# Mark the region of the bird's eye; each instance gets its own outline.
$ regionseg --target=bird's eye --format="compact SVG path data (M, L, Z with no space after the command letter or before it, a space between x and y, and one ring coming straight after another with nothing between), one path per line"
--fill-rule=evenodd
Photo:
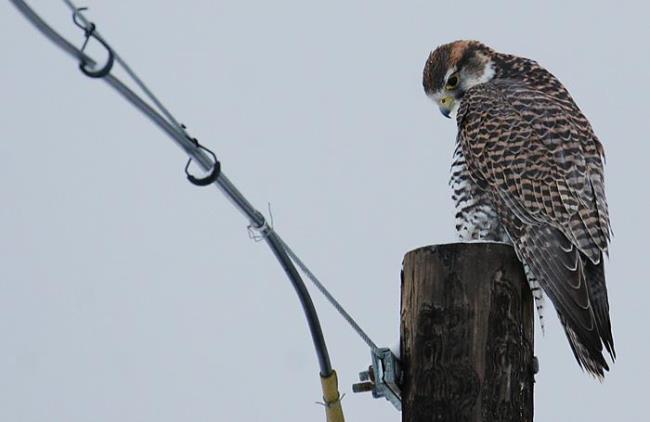
M458 85L459 79L457 75L455 74L449 77L446 84L446 89L454 89Z

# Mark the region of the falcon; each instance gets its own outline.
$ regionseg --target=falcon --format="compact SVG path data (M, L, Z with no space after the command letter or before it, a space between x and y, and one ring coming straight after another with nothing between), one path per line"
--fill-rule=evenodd
M556 310L576 359L581 367L601 380L609 368L602 349L607 349L613 363L616 355L612 336L603 260L607 254L611 230L604 188L604 149L587 120L566 89L556 77L533 60L499 52L477 41L456 41L439 47L430 54L423 71L423 89L447 118L455 115L458 129L451 173L452 198L456 207L456 228L461 241L490 240L511 243L523 264L541 319L544 295L550 299Z

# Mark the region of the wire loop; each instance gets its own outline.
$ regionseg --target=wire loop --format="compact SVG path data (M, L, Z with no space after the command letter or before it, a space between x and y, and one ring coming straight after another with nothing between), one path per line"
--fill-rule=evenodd
M74 24L84 31L85 40L80 50L81 54L79 67L82 73L91 78L101 78L107 76L111 71L114 64L115 57L113 52L109 45L100 37L95 33L96 25L91 22L87 25L85 25L79 21L80 12L88 9L85 7L80 7L75 10L73 14L73 20ZM83 53L91 37L96 39L108 51L108 56L106 64L98 70L92 70L88 67L89 61Z
M221 172L221 163L217 158L215 153L209 149L204 146L200 144L196 138L188 138L193 142L196 147L205 151L211 156L213 160L213 164L211 169L209 173L205 177L199 178L189 173L189 167L192 161L191 156L188 160L185 167L185 172L188 179L191 183L197 186L206 186L211 184L215 182L219 176Z

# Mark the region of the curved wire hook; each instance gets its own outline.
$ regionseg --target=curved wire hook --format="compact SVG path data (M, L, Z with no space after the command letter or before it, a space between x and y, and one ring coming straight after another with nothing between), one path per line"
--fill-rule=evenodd
M100 37L95 34L96 25L91 22L87 25L79 20L80 12L89 9L86 7L79 7L73 13L73 23L78 27L84 31L85 40L80 50L83 53L91 37L95 38L98 42L104 46L108 53L108 58L106 64L101 68L97 70L92 70L87 67L89 63L83 54L80 59L81 60L79 67L82 73L91 78L102 78L109 74L113 67L115 58L112 50L108 44Z
M195 138L191 138L192 142L199 148L203 150L212 156L213 160L213 165L211 170L209 174L202 178L198 178L195 176L189 173L189 167L192 161L191 156L188 160L185 167L185 172L188 179L191 183L197 186L206 186L211 184L215 182L219 176L221 172L221 164L217 158L215 153L209 149L200 144Z
M87 28L84 23L79 21L78 19L80 15L80 12L88 10L88 7L78 7L73 13L73 23L81 29L85 31L87 30Z

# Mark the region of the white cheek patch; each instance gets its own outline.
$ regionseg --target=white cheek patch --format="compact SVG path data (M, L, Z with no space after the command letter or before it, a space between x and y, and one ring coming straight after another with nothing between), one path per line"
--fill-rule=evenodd
M472 76L467 75L464 77L463 84L463 89L466 91L477 85L488 82L494 77L495 73L494 65L492 61L487 61L483 70L482 74L477 76L471 75Z
M485 83L489 81L493 78L495 74L494 63L491 61L487 61L484 70L482 74L477 80L477 84Z

